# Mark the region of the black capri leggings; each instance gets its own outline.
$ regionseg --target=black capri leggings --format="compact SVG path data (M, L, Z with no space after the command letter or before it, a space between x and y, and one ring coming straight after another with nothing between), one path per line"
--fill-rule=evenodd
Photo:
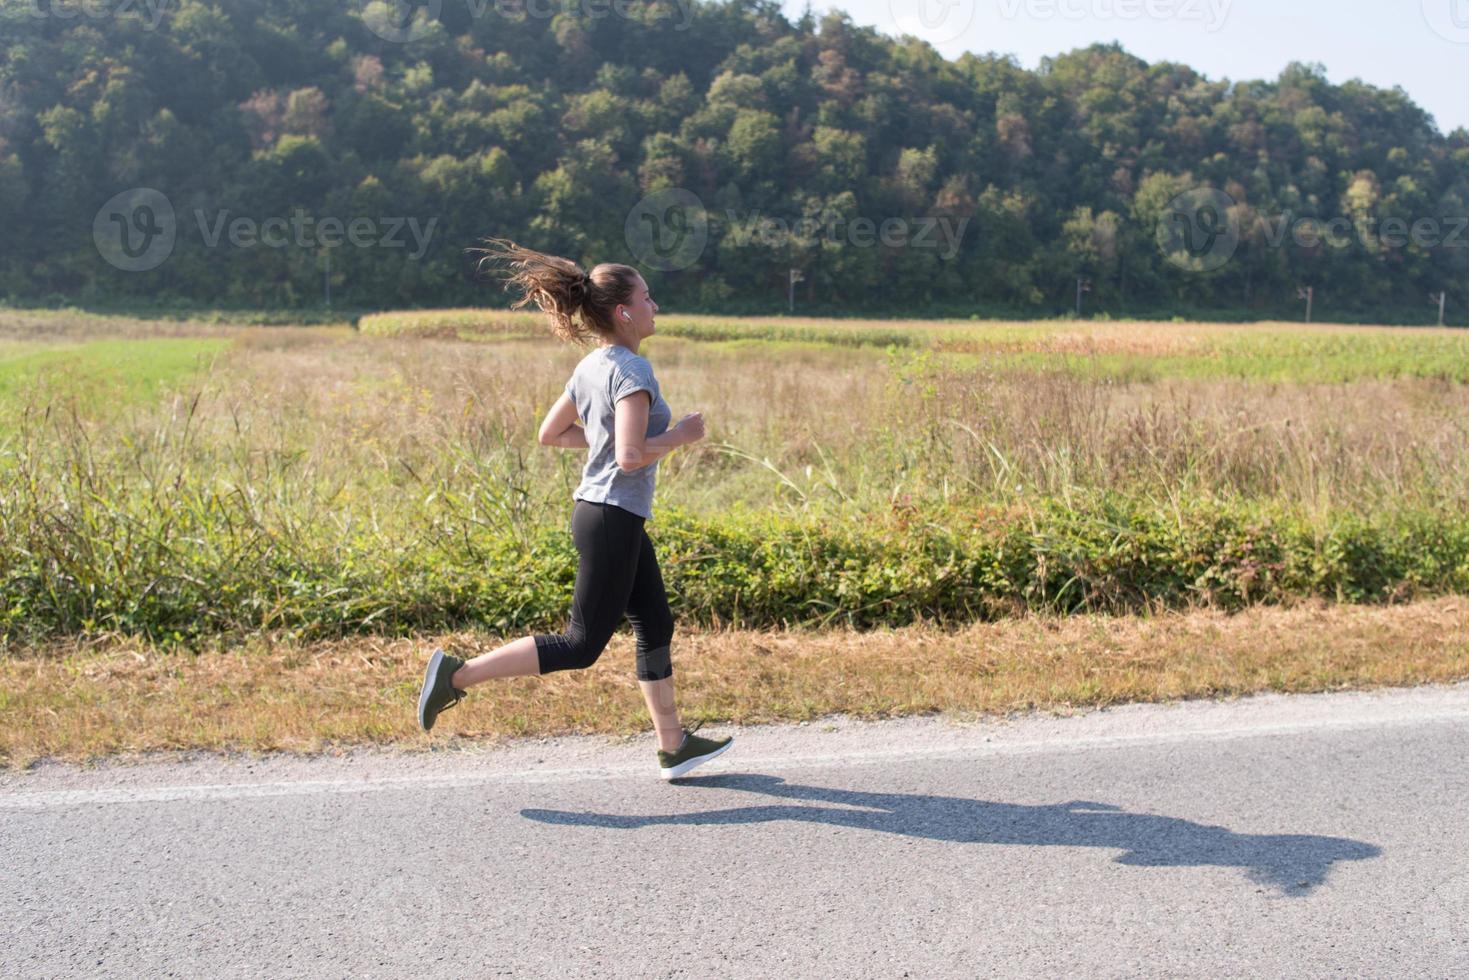
M656 681L672 676L670 648L674 622L654 550L644 528L645 518L615 505L577 500L572 511L572 538L580 555L569 628L564 634L534 636L541 673L590 667L599 658L625 613L636 634L636 667L638 680Z

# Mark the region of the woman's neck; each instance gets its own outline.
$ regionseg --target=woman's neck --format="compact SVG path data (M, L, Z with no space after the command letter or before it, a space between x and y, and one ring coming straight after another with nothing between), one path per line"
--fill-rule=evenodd
M605 347L619 346L627 349L636 354L639 349L639 338L634 338L630 340L622 337L615 337L601 341L600 346Z

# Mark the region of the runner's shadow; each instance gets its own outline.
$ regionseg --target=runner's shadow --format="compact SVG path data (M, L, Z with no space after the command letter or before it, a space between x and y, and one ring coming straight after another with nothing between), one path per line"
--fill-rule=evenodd
M790 820L857 828L958 843L1082 846L1124 849L1115 862L1135 866L1214 866L1242 868L1251 881L1276 888L1288 895L1306 895L1322 882L1335 862L1376 857L1382 852L1377 846L1345 838L1294 834L1244 834L1179 818L1127 812L1112 804L1081 801L1035 806L917 794L862 792L786 783L782 777L723 773L685 782L684 786L738 790L786 799L832 804L837 806L770 804L691 813L641 816L523 808L525 818L551 824L630 829L661 825L734 825Z

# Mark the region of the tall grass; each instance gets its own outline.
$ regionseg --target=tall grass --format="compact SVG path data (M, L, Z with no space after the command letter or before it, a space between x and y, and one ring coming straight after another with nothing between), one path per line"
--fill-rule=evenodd
M1056 367L1026 371L965 367L936 350L781 342L726 344L660 335L647 348L675 414L703 410L710 438L663 459L652 532L679 617L708 625L953 623L1029 609L1120 611L1194 605L1230 607L1311 596L1386 602L1469 587L1466 387L1422 377L1333 383L1261 383L1217 376L1130 382ZM535 430L582 352L510 332L497 343L351 336L341 331L257 330L238 334L228 352L163 386L169 395L97 407L82 390L43 384L0 406L0 629L11 642L58 634L136 633L162 640L281 629L312 637L477 626L500 631L562 628L576 566L567 523L583 455L536 445Z

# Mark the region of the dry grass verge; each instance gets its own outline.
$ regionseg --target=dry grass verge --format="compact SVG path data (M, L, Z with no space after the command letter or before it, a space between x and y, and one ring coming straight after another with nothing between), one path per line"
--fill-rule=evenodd
M939 711L963 715L1267 692L1304 692L1458 681L1469 677L1469 599L1451 598L1386 608L1310 604L1291 609L1257 608L1235 615L1196 611L1149 618L1024 618L945 632L927 626L867 633L729 632L681 635L675 642L675 672L686 717L751 723L808 719L838 712L868 718ZM416 728L414 707L424 655L438 641L464 653L494 644L495 636L459 634L410 640L361 638L302 646L263 639L247 647L170 656L130 642L54 646L0 659L0 762L19 767L45 757L73 760L168 749L317 751L335 745L376 742L425 747L430 739ZM647 730L647 716L632 676L632 635L623 631L590 671L490 683L443 717L433 737L440 740L562 733L634 733Z

